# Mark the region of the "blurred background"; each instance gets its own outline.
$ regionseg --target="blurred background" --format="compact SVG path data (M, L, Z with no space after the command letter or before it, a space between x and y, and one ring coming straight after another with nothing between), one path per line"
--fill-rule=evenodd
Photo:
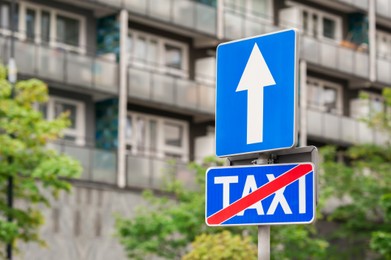
M8 64L11 56L11 23L15 23L14 46L18 80L36 77L47 83L49 88L49 102L36 107L49 120L68 110L71 124L64 132L64 138L52 143L50 147L79 161L83 169L81 177L72 181L72 193L61 193L58 200L52 200L52 208L42 208L46 220L40 231L49 248L43 248L36 244L23 244L17 259L126 259L125 251L115 237L115 212L130 218L138 205L148 206L141 194L145 188L158 192L162 190L168 171L188 189L195 188L195 174L185 166L191 161L202 162L203 158L214 153L215 76L216 48L218 43L294 27L300 30L299 69L300 108L299 129L299 142L301 146L312 145L319 147L332 144L342 151L355 144L384 144L389 137L385 132L371 128L360 119L385 110L382 90L391 84L391 2L387 0L165 0L15 0L15 12L11 13L11 1L0 0L0 58L3 64Z

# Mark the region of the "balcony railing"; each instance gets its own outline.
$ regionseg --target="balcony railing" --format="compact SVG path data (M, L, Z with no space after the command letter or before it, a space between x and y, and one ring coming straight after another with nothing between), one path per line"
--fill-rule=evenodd
M59 152L67 155L79 161L82 166L83 170L82 174L80 179L95 182L113 184L117 184L117 156L115 152L88 147L84 146L80 146L64 142L65 141L59 141L59 142L50 144L49 147Z
M67 85L72 85L87 88L97 89L109 93L118 93L118 67L116 62L97 57L84 55L83 54L71 52L66 50L37 44L31 42L19 41L15 41L15 56L18 69L18 72L30 76L38 77L43 80L49 80L61 83ZM10 37L0 36L0 58L3 63L7 63L10 51Z
M271 32L279 30L280 29L272 24L272 20L267 18L260 15L258 17L253 14L246 14L242 12L228 9L224 11L224 38L229 39L238 39L246 37L254 36Z
M301 38L301 58L303 58L309 62L319 65L338 70L342 72L352 74L366 79L369 75L368 58L368 53L358 51L331 43L324 42L308 36L303 35Z
M377 69L377 81L387 84L391 84L391 61L389 57L388 58L386 57L378 56L377 59L377 65L376 63Z
M388 0L376 0L376 11L378 14L388 18L391 18L391 2Z
M179 78L175 76L156 72L156 71L133 67L131 66L128 70L128 93L130 97L156 102L162 104L198 111L203 113L214 114L215 100L215 90L214 86L186 79Z
M345 3L362 9L367 10L368 8L368 0L334 0L336 1Z
M181 182L185 188L193 190L196 189L196 174L188 168L186 163L183 162L144 156L132 155L127 155L127 186L132 187L160 189L164 189L166 184L175 180Z
M366 143L383 144L389 139L385 133L371 129L365 123L353 118L331 114L313 110L307 110L307 119L308 125L307 127L308 135L338 142L349 144L361 144Z
M189 0L128 0L95 0L101 2L107 5L111 5L119 8L123 6L131 12L180 26L181 27L192 29L192 30L211 35L216 35L216 8L208 5Z

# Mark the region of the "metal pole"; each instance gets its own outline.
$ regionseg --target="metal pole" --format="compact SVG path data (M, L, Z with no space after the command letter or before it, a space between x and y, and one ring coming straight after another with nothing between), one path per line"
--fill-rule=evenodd
M12 0L11 3L11 39L10 57L8 65L8 80L10 81L12 89L11 90L11 99L15 98L14 97L14 85L16 82L17 71L16 68L16 63L14 58L15 56L15 46L14 48L15 42L14 36L15 30L15 4L16 6L15 0ZM8 177L7 188L7 205L10 211L13 209L13 178L12 174ZM8 260L12 260L12 249L13 241L6 244L6 257ZM7 217L7 222L12 223L13 221L12 211ZM12 162L12 157L9 161Z
M305 60L301 60L300 63L300 116L300 147L303 147L307 145L307 87L306 83L307 79L306 75L307 71L307 65Z
M123 9L120 12L120 51L119 60L120 66L119 83L119 94L118 135L118 174L117 183L119 187L125 187L126 183L126 139L125 133L126 131L127 103L128 98L127 89L127 63L128 59L127 48L127 44L126 44L128 32L128 14L127 10Z
M258 260L270 260L270 226L258 226ZM265 153L263 153L262 155L261 153L256 163L257 165L268 164L269 154Z
M369 78L372 82L376 80L377 69L376 66L376 1L374 0L369 0L368 17L369 29L368 27L369 43Z

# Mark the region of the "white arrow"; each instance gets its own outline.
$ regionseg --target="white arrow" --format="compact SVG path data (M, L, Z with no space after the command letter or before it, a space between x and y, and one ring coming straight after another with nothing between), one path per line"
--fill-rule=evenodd
M248 91L247 96L248 100L247 107L247 144L258 143L263 142L263 120L264 92L263 88L266 86L274 85L276 84L272 75L257 44L255 43L251 53L236 90L236 92L246 90Z

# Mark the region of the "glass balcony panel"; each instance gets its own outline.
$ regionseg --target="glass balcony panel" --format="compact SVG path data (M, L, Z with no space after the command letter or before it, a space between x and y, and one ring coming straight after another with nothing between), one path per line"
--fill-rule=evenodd
M378 0L376 1L376 5L377 13L378 13L383 16L389 16L389 12L390 4L389 0Z
M368 58L368 54L365 53L355 52L355 74L359 76L367 78L369 75L369 69L368 65L369 61Z
M307 113L307 118L308 126L307 130L309 135L318 136L323 136L323 125L322 121L323 117L321 112L316 111L312 110L308 110Z
M176 171L177 171L176 175L176 179L180 181L184 186L187 190L196 190L198 187L196 181L196 173L188 168L187 164L181 163L177 163Z
M93 159L92 157L93 162L92 175L91 177L92 181L102 182L107 183L115 184L116 182L117 174L116 176L117 171L116 167L117 163L117 157L115 153L111 151L109 151L94 149L93 152Z
M35 74L36 60L36 56L37 48L34 44L17 41L15 41L15 53L17 53L17 55L15 55L17 67L18 71L31 75Z
M149 99L151 96L151 77L150 72L136 69L132 68L131 67L128 71L129 92L128 95L134 97L138 98Z
M373 136L372 129L369 128L366 124L362 122L358 122L358 126L359 140L360 143L372 143L374 140Z
M254 20L246 19L244 20L245 28L245 32L243 36L246 37L254 36L265 33L264 25L262 22Z
M243 18L242 18L238 15L232 14L234 13L228 13L228 12L224 14L224 33L225 37L231 39L235 39L242 38L242 26Z
M167 104L174 104L175 96L175 85L174 78L171 76L167 75L153 74L152 85L152 99L158 102L161 102Z
M354 58L354 51L350 49L340 47L339 49L338 47L338 62L340 70L341 70L348 73L353 73L354 71L353 56Z
M389 139L389 135L383 131L377 130L376 130L374 134L375 134L375 143L379 145L384 145L388 143Z
M341 123L340 121L341 117L339 116L327 113L324 113L323 115L324 121L324 125L323 123L324 129L324 137L335 140L341 140L342 136L340 131Z
M149 0L125 0L124 3L126 9L127 7L127 9L137 13L146 14L147 12L147 8L148 2L152 2ZM121 0L116 0L119 1Z
M352 143L357 143L358 139L357 134L357 121L351 118L345 117L343 117L342 120L342 125L341 130L342 136L341 134L342 141Z
M66 81L71 84L76 85L80 85L84 87L92 87L92 58L78 54L68 53L66 55Z
M167 161L160 159L152 159L152 172L151 170L152 176L152 188L159 189L163 189L167 183L171 180L172 180L172 176L174 175L176 170L175 168L175 164L167 162Z
M157 1L150 1L149 7L149 11L150 15L151 16L158 19L168 21L170 20L170 11L172 7L172 0L161 0Z
M335 68L337 67L337 46L331 44L321 43L323 42L318 42L319 45L320 43L321 53L320 51L321 59L321 64L328 67Z
M195 3L196 11L196 19L195 17L196 22L195 26L197 30L205 32L211 34L216 34L216 8L215 8L202 4Z
M148 159L149 158L130 155L128 155L127 158L127 185L130 186L144 187L146 188L150 186L151 174L150 160Z
M316 40L310 37L304 36L302 38L302 49L301 47L302 55L300 56L304 57L304 59L310 62L317 63L318 63L319 59L319 45Z
M390 83L391 81L391 62L385 59L377 58L377 80L381 82L388 83Z
M38 50L38 76L44 79L48 78L57 81L64 81L64 74L65 54L63 50L55 49L50 49L39 45Z
M97 59L96 59L94 63L93 69L94 79L94 83L95 87L104 91L112 93L118 93L118 65L114 62Z
M65 145L60 147L60 151L64 152L67 156L68 155L74 159L79 161L83 169L82 175L81 175L80 179L90 180L91 166L91 160L90 155L91 157L91 152L88 148L84 147L75 146L69 145Z
M215 88L211 86L207 85L199 85L199 93L200 91L199 98L199 102L200 102L199 106L200 110L211 113L214 113L215 111Z
M177 102L176 102L179 107L183 107L191 109L195 109L198 107L199 101L199 95L197 86L195 82L190 81L186 80L178 79L177 82Z
M356 6L361 8L365 10L367 10L369 6L368 4L368 0L354 0L354 5L356 5Z
M174 22L183 26L190 27L194 27L195 17L195 12L194 2L179 0L180 1L175 1L173 7L173 11L174 17L173 15Z

